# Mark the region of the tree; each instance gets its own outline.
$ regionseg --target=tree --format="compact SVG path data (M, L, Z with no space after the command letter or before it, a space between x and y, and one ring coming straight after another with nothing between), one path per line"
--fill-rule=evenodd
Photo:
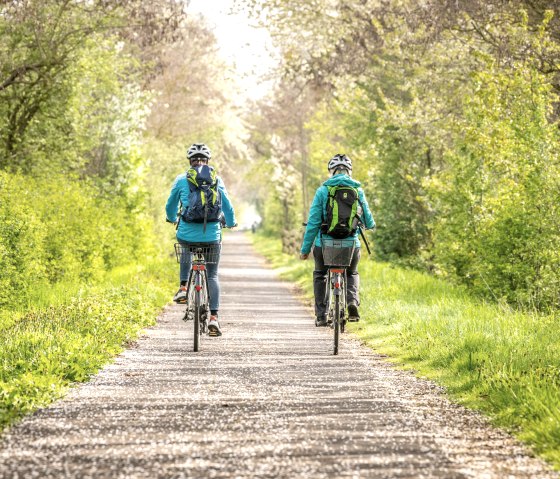
M324 95L310 109L311 138L310 157L315 159L324 145L342 143L366 163L365 182L378 224L376 248L383 258L402 261L466 283L478 291L522 305L555 306L558 288L557 261L557 233L560 225L549 199L557 200L556 169L558 98L553 91L558 89L558 2L542 0L439 1L415 2L411 0L268 0L245 1L258 15L273 23L272 32L283 55L283 87L288 89L298 81L319 89ZM326 120L324 109L336 112ZM539 190L548 192L546 199L539 196Z
M142 35L129 35L149 44L162 37L164 30L176 28L180 14L175 2L160 0L148 8L138 8L143 2L136 0L117 2L94 1L86 3L82 2L46 0L40 1L26 0L19 2L3 1L0 5L0 38L3 46L0 50L0 142L0 169L29 171L34 163L28 160L30 144L36 139L29 138L28 131L32 122L43 122L63 115L72 89L68 81L70 69L79 61L91 38L104 34L113 35L117 30L124 35L125 27L132 28L142 25L149 19L152 23L163 15L154 14L158 5L168 16L167 28L142 30ZM133 20L138 23L128 23L131 11ZM36 144L31 146L32 151L42 147ZM44 142L44 138L38 138L39 143Z

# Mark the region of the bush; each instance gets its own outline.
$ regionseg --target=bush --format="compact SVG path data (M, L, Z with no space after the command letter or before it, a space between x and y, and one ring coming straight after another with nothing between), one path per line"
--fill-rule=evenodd
M61 281L91 282L99 279L108 270L154 253L154 243L151 231L151 221L130 204L135 202L122 197L111 199L99 196L94 188L81 181L58 177L34 178L14 174L0 173L0 307L13 307L27 300L32 285L40 283L52 284Z

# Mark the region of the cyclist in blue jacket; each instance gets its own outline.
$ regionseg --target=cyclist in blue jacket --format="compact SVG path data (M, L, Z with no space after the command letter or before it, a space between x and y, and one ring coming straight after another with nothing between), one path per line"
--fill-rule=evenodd
M220 244L222 237L221 231L222 227L220 222L199 223L187 222L180 218L176 235L178 242L184 244L197 243ZM207 264L210 311L210 319L208 324L209 334L213 336L221 336L221 331L218 319L218 315L220 300L220 287L218 277L219 260L214 264ZM166 212L167 220L173 223L177 222L177 215L179 211L180 205L189 205L189 196L190 190L186 174L182 172L174 181L166 206ZM187 157L191 167L208 164L211 157L211 152L205 144L195 143L188 148ZM236 227L235 213L224 184L218 176L217 181L218 190L221 196L223 216L227 227ZM187 303L187 284L191 266L187 263L180 263L180 287L173 299L176 303Z
M341 185L355 187L358 191L358 196L362 209L362 220L366 229L371 229L375 227L375 222L364 194L361 183L351 178L352 168L352 160L344 154L338 154L328 161L328 170L331 177L327 180L317 189L311 205L308 220L300 253L300 259L305 260L309 257L314 241L315 245L313 252L315 267L313 275L315 303L316 326L327 326L326 309L326 292L328 268L324 264L321 246L321 236L330 237L320 232L322 224L326 221L327 213L328 187ZM347 301L349 318L355 321L359 320L359 280L358 265L361 254L359 233L357 229L353 235L355 242L355 249L350 265L347 269Z

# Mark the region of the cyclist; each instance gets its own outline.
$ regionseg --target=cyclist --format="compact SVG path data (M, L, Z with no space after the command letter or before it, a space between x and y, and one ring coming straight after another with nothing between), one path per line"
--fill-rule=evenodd
M313 276L315 303L316 326L327 326L326 309L326 292L328 269L324 264L321 246L321 236L329 238L320 231L322 225L326 222L327 214L328 187L335 186L350 186L358 189L358 196L362 211L361 219L366 229L371 229L375 227L375 222L362 189L359 182L351 178L352 170L352 160L344 154L338 154L330 159L327 166L330 176L316 191L311 207L300 253L300 259L305 260L309 257L314 240L316 245L313 251L315 266ZM356 246L350 265L347 269L347 301L349 318L355 321L359 320L359 280L358 265L361 255L360 250L359 233L357 229L353 234Z
M179 243L185 244L194 243L200 243L217 244L221 243L221 229L223 225L219 222L197 223L184 221L177 213L183 213L188 206L190 189L186 174L182 172L174 181L166 206L166 212L167 220L174 223L178 222L176 237ZM208 323L209 335L214 336L221 336L221 331L218 319L218 315L220 300L220 287L218 277L219 258L215 264L207 264L210 311L210 318ZM212 156L208 147L202 143L194 143L187 149L187 158L191 167L207 165ZM217 187L221 196L223 216L227 227L232 227L236 226L234 209L229 198L224 184L220 177L217 177ZM177 303L187 303L187 284L191 267L190 263L180 263L180 287L173 299ZM182 204L181 212L178 210Z

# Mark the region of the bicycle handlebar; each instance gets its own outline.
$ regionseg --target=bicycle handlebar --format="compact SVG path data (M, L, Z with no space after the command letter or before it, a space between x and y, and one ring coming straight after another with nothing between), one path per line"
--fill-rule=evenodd
M373 228L366 228L364 224L361 222L359 222L357 226L362 230L371 231L372 231L375 229L375 225ZM306 227L309 224L306 222L302 222L302 226Z
M231 226L227 226L226 224L222 223L221 224L223 228L231 229L234 228L238 226L238 223L235 223L235 224ZM166 223L175 224L176 226L177 222L170 221L170 220L166 218Z

